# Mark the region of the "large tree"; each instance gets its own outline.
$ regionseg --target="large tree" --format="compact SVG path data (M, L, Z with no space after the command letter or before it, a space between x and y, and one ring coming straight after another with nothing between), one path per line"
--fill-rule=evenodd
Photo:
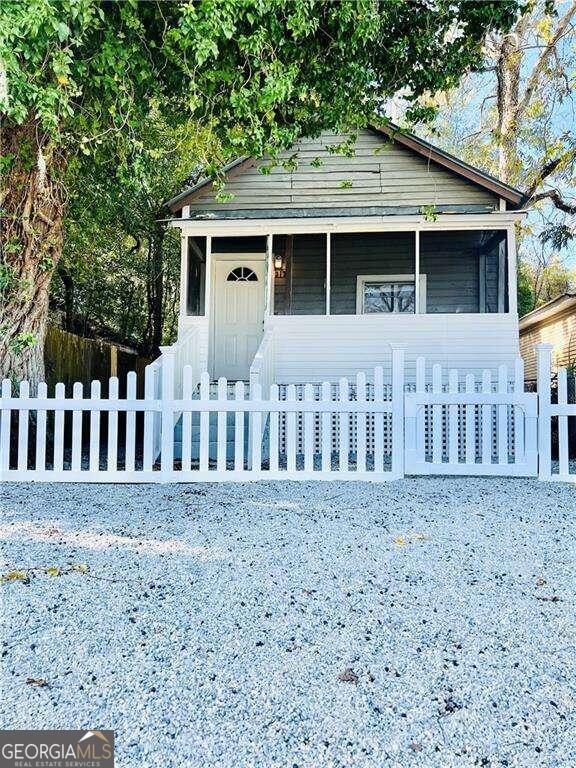
M576 188L575 184L576 162L576 0L529 0L510 31L489 33L486 43L486 58L483 66L462 79L458 87L429 101L439 108L436 124L436 139L471 162L484 168L524 192L524 205L533 209L523 230L525 256L530 262L530 275L541 275L548 263L556 264L558 254L576 254ZM539 279L533 286L535 297L543 296Z
M174 118L194 119L212 129L221 149L202 159L212 173L229 152L258 154L289 143L302 134L317 134L322 128L349 128L363 124L381 112L386 99L401 88L408 88L414 101L424 93L455 86L462 73L481 61L483 40L489 32L507 28L514 22L518 3L513 0L477 3L347 0L336 3L311 0L205 0L197 2L74 0L4 0L0 8L0 60L4 68L1 106L5 112L1 151L4 174L2 205L4 215L0 323L0 373L37 380L43 376L42 346L47 312L48 287L62 251L62 223L66 197L66 179L76 159L86 155L97 161L129 165L139 148L131 142L154 108Z
M558 209L570 214L576 214L576 202L568 199L554 184L570 179L576 163L576 138L572 97L576 83L572 69L576 63L574 36L574 26L576 22L576 0L562 0L556 3L532 1L527 3L518 21L508 33L490 36L488 42L489 60L492 64L495 78L495 124L491 130L498 157L498 172L501 179L514 184L524 184L526 203L549 199ZM562 104L570 108L563 113Z

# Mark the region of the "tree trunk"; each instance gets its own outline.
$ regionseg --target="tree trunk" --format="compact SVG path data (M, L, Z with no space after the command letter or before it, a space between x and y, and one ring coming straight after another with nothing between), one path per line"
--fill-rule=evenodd
M0 376L20 380L26 379L35 384L44 379L43 349L48 311L48 293L51 280L61 254L62 244L63 189L62 182L63 160L55 155L47 139L38 137L38 130L33 121L21 126L5 125L2 134L1 154L15 159L5 174L1 198L4 219L2 233L2 256L0 269Z
M497 94L498 123L496 128L498 149L499 178L506 183L514 183L519 168L517 142L517 109L519 96L521 53L518 42L518 34L511 32L502 39L500 46L496 69L498 86Z
M159 355L159 348L162 343L164 296L163 242L166 230L165 225L158 224L151 235L148 244L148 288L147 292L148 298L148 337L149 353L153 355Z
M70 332L75 332L74 295L74 281L69 271L61 265L58 269L58 274L62 282L64 289L64 329Z

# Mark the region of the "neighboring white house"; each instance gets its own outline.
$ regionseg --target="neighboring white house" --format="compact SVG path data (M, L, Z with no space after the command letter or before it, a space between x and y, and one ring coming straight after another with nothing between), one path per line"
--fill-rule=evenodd
M411 134L370 128L359 132L352 157L334 150L347 137L330 134L303 140L281 156L281 163L269 169L270 161L241 158L226 168L225 202L207 178L168 202L182 235L181 288L178 351L180 364L193 363L197 370L207 369L213 379L249 380L251 368L267 366L268 378L282 384L332 380L389 365L392 344L405 347L408 376L412 376L417 355L466 372L512 363L519 353L516 283L515 225L521 218L521 193Z

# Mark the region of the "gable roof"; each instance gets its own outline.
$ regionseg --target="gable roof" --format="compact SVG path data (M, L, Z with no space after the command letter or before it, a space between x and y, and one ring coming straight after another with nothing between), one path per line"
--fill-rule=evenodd
M439 167L516 206L521 204L524 194L494 177L420 138L393 125L384 127L367 126L368 131L392 141ZM209 191L213 185L213 180L207 177L200 180L167 202L167 206L174 212L191 203L200 195ZM239 157L221 169L227 181L254 165L258 160L253 157Z
M523 198L523 193L517 189L505 183L485 172L467 163L461 159L408 132L401 131L395 126L378 128L370 125L369 130L379 134L387 136L408 149L474 183L483 188L496 194L514 205L520 205Z
M559 296L525 315L520 320L519 327L521 332L540 322L551 319L565 311L572 308L576 314L576 293L572 292L568 292Z

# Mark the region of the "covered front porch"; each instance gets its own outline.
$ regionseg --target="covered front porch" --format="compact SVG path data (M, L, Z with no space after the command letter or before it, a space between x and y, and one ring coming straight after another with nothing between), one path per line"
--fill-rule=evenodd
M379 217L355 221L348 219L253 221L174 221L182 230L181 337L192 327L200 330L195 344L202 350L204 364L213 379L247 380L265 364L272 382L285 383L333 381L379 365L388 366L392 346L405 347L408 376L413 371L416 358L423 355L447 365L473 370L512 360L518 352L514 223L519 213L507 211L488 215L442 215L440 220L427 220L423 217Z

